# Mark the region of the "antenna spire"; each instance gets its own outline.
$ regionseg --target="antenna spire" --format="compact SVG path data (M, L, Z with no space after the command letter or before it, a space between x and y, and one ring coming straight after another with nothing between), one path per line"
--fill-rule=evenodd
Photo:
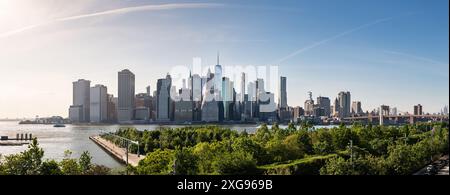
M218 50L217 55L217 65L220 65L219 60L220 54Z

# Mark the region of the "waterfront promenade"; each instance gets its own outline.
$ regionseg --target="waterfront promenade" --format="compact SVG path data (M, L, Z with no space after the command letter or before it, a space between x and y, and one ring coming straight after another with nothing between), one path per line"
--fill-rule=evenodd
M111 155L118 160L124 163L126 163L126 148L122 148L117 146L113 143L105 139L104 139L99 136L90 136L89 138ZM140 160L144 159L145 157L144 155L140 155L139 158L137 154L128 153L128 163L133 166L137 166Z

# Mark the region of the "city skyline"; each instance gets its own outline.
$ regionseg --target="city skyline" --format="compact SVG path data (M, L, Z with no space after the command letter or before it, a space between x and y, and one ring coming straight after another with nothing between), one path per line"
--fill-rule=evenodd
M202 57L204 66L215 66L216 52L221 51L221 65L278 65L282 76L287 76L287 105L301 107L308 98L307 92L312 91L314 95L328 97L332 102L340 91L351 91L352 100L361 101L364 111L373 109L383 104L394 106L400 111L413 113L413 105L422 104L425 112L439 112L445 105L449 105L448 48L448 1L425 2L421 1L394 2L388 1L344 1L339 3L326 1L283 1L277 4L269 1L228 1L224 3L213 1L204 1L200 3L190 3L183 1L133 1L104 3L105 1L81 1L73 4L71 9L64 5L48 0L32 2L20 1L1 1L0 6L0 65L3 70L0 74L0 118L15 118L58 115L67 116L67 107L71 102L71 83L81 78L90 80L92 85L102 84L108 87L108 93L117 95L117 79L116 70L129 69L136 74L136 94L144 91L149 84L154 91L158 79L163 77L174 65L190 65L192 57Z
M68 110L68 121L76 124L83 123L91 123L148 124L152 123L165 124L218 123L227 122L244 123L267 122L272 123L276 122L285 123L290 122L297 123L307 121L320 124L327 124L339 122L350 122L361 119L365 122L372 123L374 118L379 118L379 124L395 124L407 122L412 123L416 120L435 119L448 116L448 107L446 106L438 113L425 113L421 104L414 105L412 113L398 111L395 105L381 105L371 110L362 110L361 101L352 101L350 91L339 91L332 105L329 97L318 96L314 103L312 91L308 91L309 99L305 101L303 108L297 105L287 105L287 97L288 91L286 85L287 77L281 76L276 76L277 82L272 81L272 76L267 80L257 77L253 80L246 76L248 72L236 72L239 80L233 80L221 73L224 68L218 59L213 71L209 67L206 74L192 74L192 70L188 71L190 76L177 78L182 81L180 86L174 85L173 78L169 73L163 78L158 79L155 91L151 92L151 86L146 86L146 93L135 93L135 74L127 68L118 72L118 81L119 93L115 95L107 93L107 86L97 84L90 87L90 80L80 79L73 82L73 103ZM242 87L238 92L234 83ZM266 85L277 85L277 87L270 88ZM382 116L388 117L385 122ZM274 95L278 92L278 100ZM410 119L405 121L405 117Z

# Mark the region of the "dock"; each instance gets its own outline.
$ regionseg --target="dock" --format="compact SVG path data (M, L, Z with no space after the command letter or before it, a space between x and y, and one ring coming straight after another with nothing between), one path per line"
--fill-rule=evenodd
M8 141L0 141L0 146L18 146L27 145L30 143L28 142L24 142Z
M93 141L109 154L111 155L118 160L123 163L126 163L127 156L126 153L126 148L122 148L117 146L113 143L99 136L90 136L89 138ZM140 155L139 158L137 154L128 153L128 163L132 166L137 166L140 160L144 159L146 155Z
M28 133L24 134L23 133L21 134L17 133L15 138L12 138L8 136L0 136L0 146L17 146L28 145L33 138L32 134L30 133L29 135Z

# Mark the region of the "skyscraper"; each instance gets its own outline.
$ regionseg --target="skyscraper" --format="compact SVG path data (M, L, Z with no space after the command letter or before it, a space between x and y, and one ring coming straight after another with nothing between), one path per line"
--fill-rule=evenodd
M335 98L335 99L332 109L332 115L335 117L339 117L339 110L340 110L338 98Z
M445 115L448 115L449 113L448 106L444 106L443 111L444 116Z
M107 110L108 114L107 113L108 117L107 117L108 122L113 123L117 122L117 98L112 95L113 94L108 94Z
M230 106L232 102L233 98L233 82L227 77L223 77L222 82L222 98L223 102L224 118L225 120L229 120L230 118L231 113L230 112Z
M119 72L118 73L118 118L119 122L129 122L133 120L133 116L135 104L135 76L130 70L126 69Z
M73 82L73 103L71 107L71 109L69 109L69 117L72 122L89 122L90 120L90 81L88 80L80 79L77 81Z
M214 69L215 73L214 74L214 85L215 95L216 101L221 101L222 99L222 67L219 62L219 55L218 53L217 60L217 64Z
M331 107L331 103L329 98L328 97L324 97L321 96L317 97L317 102L316 102L318 107L322 109L323 109L323 115L326 116L330 116L331 114L331 110L330 112Z
M259 115L261 112L261 107L260 109L261 102L268 101L270 97L270 93L268 94L266 94L264 80L265 79L259 78L256 81L256 102L255 102L256 104L254 112L254 116L256 117L260 117ZM273 101L270 103L274 103Z
M193 120L193 102L190 97L191 91L187 88L184 87L179 90L179 96L175 102L174 119L174 121L181 123L184 122L189 122ZM188 94L189 97L186 97L185 94ZM184 96L185 97L180 97L180 96Z
M358 115L363 113L361 106L361 102L359 101L353 101L352 104L351 110L351 114Z
M146 87L146 92L148 96L151 96L152 95L151 90L151 86L150 85Z
M312 98L312 93L310 90L308 93L309 99L305 101L304 105L304 109L305 115L310 116L314 114L313 109L314 111L314 100Z
M107 87L103 85L94 85L96 86L90 88L90 122L95 123L106 122L108 118L107 110L108 106L108 100Z
M422 115L423 113L422 109L422 105L420 104L416 105L414 107L414 115Z
M158 79L157 84L157 106L156 110L157 116L157 121L170 121L171 117L171 106L172 102L170 94L172 86L171 85L172 80L171 79L170 75L168 74L165 79Z
M256 83L254 82L250 82L248 83L247 98L246 107L247 117L250 118L254 118L257 116L256 113L257 100L256 89Z
M204 93L201 108L201 120L205 122L218 122L219 120L219 106L218 101L214 98L215 92L214 94L215 89L214 74L213 75L209 69L207 74L206 81L203 92Z
M246 83L246 75L243 71L241 74L241 97L240 95L241 100L240 98L241 103L245 102L245 98L246 90L245 91Z
M287 98L286 81L286 77L280 77L280 86L279 99L278 104L279 102L279 108L283 110L287 108L288 107L287 102Z
M193 102L193 120L196 121L201 121L201 113L202 93L202 87L203 89L202 82L202 78L197 74L195 74L190 77L190 86L189 88L191 93L191 97Z
M294 122L298 122L300 118L300 117L304 115L304 111L302 107L298 106L297 106L293 108L293 120Z
M135 120L146 121L150 119L151 118L152 102L152 98L148 93L142 93L136 94L135 101L135 109L134 118Z
M350 113L351 107L351 97L350 92L346 91L348 92L341 91L338 95L339 107L339 117L343 118L345 117L349 117L351 112Z
M273 122L277 120L276 104L275 101L274 93L266 92L265 92L264 96L259 102L259 117L261 121L264 121Z

